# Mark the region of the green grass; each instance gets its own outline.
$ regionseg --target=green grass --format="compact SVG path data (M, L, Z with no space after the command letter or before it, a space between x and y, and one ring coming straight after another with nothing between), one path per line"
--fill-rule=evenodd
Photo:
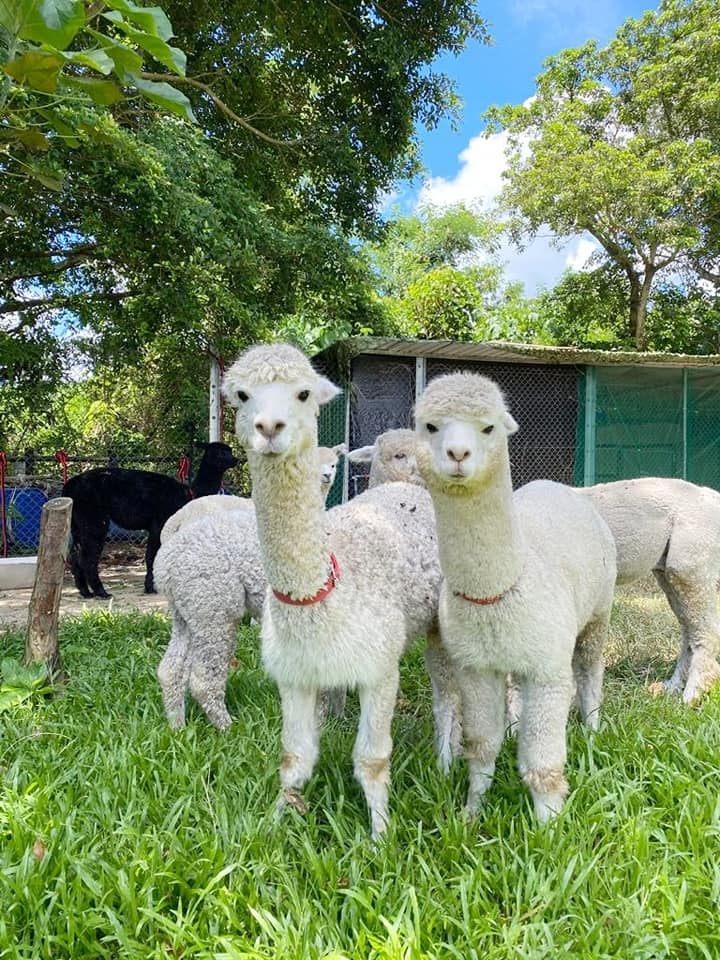
M275 690L258 665L255 629L241 630L238 653L243 665L230 677L228 703L236 722L228 733L219 735L193 706L186 730L172 735L164 721L155 670L169 635L163 616L89 614L63 624L60 643L71 680L64 694L0 713L0 958L163 958L279 958L283 960L471 958L712 958L720 957L720 690L697 709L686 709L675 699L649 697L645 682L666 676L676 651L676 624L660 596L637 592L621 596L614 615L603 727L591 736L573 718L569 734L571 798L559 820L544 828L536 825L514 765L514 743L506 743L483 816L469 825L459 816L467 778L462 762L446 781L437 773L432 756L429 692L419 649L403 665L401 702L394 725L392 824L386 840L375 850L369 840L365 803L352 777L350 757L358 709L352 697L345 718L328 722L317 772L306 793L310 810L304 818L292 810L276 823L271 812L277 793L279 710ZM0 634L0 656L21 656L22 635Z

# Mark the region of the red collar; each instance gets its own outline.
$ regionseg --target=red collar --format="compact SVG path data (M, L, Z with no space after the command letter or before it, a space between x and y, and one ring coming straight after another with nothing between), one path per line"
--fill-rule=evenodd
M496 595L485 597L474 597L460 591L453 591L453 595L472 603L483 606L495 604L502 599L516 587L518 581L501 593Z
M300 599L296 599L287 594L274 589L271 591L277 600L288 605L299 606L305 606L314 604L320 602L331 593L339 581L340 577L340 568L334 553L330 553L330 574L322 587L314 595Z
M457 597L478 605L491 605L501 600L505 593L505 592L494 596L486 597L472 597L460 591L453 591L453 595Z

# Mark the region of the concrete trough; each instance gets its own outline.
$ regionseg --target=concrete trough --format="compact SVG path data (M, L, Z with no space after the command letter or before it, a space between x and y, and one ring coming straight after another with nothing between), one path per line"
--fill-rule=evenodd
M32 588L34 584L37 565L37 556L0 558L0 590L23 589Z

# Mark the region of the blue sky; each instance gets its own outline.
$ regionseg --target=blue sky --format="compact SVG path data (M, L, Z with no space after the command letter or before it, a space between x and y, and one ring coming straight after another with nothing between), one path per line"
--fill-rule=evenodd
M499 190L503 165L503 136L480 137L483 129L482 114L491 104L521 103L534 93L534 78L541 72L543 59L565 48L580 45L592 37L605 44L628 17L637 17L655 5L645 0L493 0L481 0L477 8L489 24L494 43L490 46L474 43L459 57L444 57L436 65L454 79L464 105L459 130L453 131L447 121L431 132L421 131L422 159L427 171L427 179L419 189L418 197L436 204L480 201L489 206ZM565 268L581 266L594 247L588 238L576 238L559 251L551 247L549 235L537 239L522 255L509 247L502 252L509 278L523 280L528 294L543 286L552 286Z

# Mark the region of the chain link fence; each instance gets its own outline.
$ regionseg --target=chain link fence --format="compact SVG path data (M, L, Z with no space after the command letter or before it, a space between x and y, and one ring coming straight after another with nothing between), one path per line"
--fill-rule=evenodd
M375 437L389 428L413 428L413 409L418 387L443 374L464 371L483 374L498 382L520 429L508 440L513 482L516 488L538 478L579 486L643 476L677 477L720 490L720 365L691 367L669 357L666 363L604 364L478 361L358 353L349 362L351 382L346 389L348 407L333 414L332 435L338 437L344 412L350 449L374 443ZM367 488L368 465L347 465L346 495L351 497Z
M52 455L37 455L30 449L19 455L0 453L0 557L34 555L38 549L42 509L47 500L61 495L63 484L67 479L87 470L99 467L118 467L151 471L171 476L185 484L192 478L203 453L142 457L132 453L114 450L101 457L91 453L75 454L59 451ZM141 530L127 530L111 522L106 540L107 549L143 547L147 537L146 532ZM244 462L224 474L223 488L226 493L242 496L250 496L249 476ZM125 550L129 554L134 555L132 550Z

